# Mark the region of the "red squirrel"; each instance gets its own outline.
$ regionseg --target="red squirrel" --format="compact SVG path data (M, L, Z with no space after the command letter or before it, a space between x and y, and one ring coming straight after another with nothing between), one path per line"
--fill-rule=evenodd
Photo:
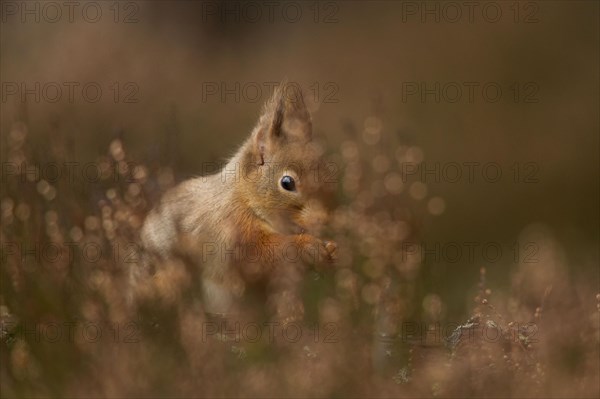
M187 180L166 192L157 207L148 214L141 231L142 247L152 261L171 263L182 252L200 268L202 302L205 312L212 314L227 315L238 311L248 284L263 280L268 291L268 304L274 318L281 320L296 320L304 314L298 290L306 263L326 264L334 261L337 248L333 242L323 240L307 232L312 212L318 208L313 198L321 184L318 171L321 163L320 152L312 139L312 120L298 86L281 84L275 91L271 99L265 104L257 124L248 138L219 173Z

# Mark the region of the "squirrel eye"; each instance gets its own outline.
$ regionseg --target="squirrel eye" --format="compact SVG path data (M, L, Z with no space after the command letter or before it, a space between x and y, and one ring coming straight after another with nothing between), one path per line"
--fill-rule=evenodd
M283 176L281 180L281 185L285 190L290 191L294 191L296 190L295 183L294 179L290 176L286 176Z

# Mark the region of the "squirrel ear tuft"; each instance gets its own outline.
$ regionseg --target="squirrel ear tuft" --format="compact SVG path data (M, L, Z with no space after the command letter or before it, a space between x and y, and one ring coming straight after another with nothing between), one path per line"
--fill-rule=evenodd
M259 160L259 164L264 163L265 152L268 152L273 146L273 142L281 139L289 141L310 141L312 134L312 123L310 114L305 104L301 87L296 83L292 83L282 82L275 90L272 96L265 104L255 132L255 142Z
M277 87L272 96L267 102L264 107L263 114L269 121L269 132L273 137L287 136L291 139L302 139L309 140L312 132L311 125L311 117L305 103L301 87L296 83L284 82Z

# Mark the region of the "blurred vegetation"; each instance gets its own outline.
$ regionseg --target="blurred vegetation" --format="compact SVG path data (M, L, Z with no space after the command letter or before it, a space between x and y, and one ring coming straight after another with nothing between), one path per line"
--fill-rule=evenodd
M514 23L506 2L500 22L421 23L417 18L403 22L402 3L339 2L334 23L316 23L308 16L297 23L203 19L202 2L140 2L135 24L114 23L109 17L97 22L22 23L14 18L2 23L0 41L3 96L9 83L61 82L98 83L104 92L100 101L24 101L14 95L2 100L0 128L2 148L0 308L1 397L167 397L264 396L323 397L480 396L597 397L599 388L600 314L598 263L599 188L598 161L598 4L593 2L539 2L538 23ZM139 263L136 243L143 218L165 190L187 177L201 174L207 162L219 162L231 155L250 131L268 91L266 84L286 77L313 92L315 137L326 147L326 159L336 166L336 184L329 186L327 201L332 215L323 235L338 242L340 258L335 272L307 272L304 298L307 312L303 333L319 328L320 340L304 334L298 343L236 342L213 335L203 340L207 320L193 294L168 305L153 303L132 316L127 310L128 271ZM507 92L500 101L421 102L418 97L403 98L406 82L471 82L496 82ZM508 177L497 182L404 179L405 165L421 166L452 163L497 162ZM434 249L436 244L497 243L506 256L487 263L478 250L473 261L464 256L454 263ZM224 82L228 88L255 82L265 91L257 101L206 94L207 84ZM538 102L513 101L510 86L536 83ZM536 180L529 184L511 179L514 165L536 165ZM62 167L59 179L43 178L52 165ZM523 252L533 242L536 262L527 262ZM162 294L179 298L167 278ZM335 326L335 342L324 342L329 327ZM137 103L124 101L133 86ZM101 248L99 258L83 252ZM51 339L57 325L63 337ZM114 82L121 91L115 102Z

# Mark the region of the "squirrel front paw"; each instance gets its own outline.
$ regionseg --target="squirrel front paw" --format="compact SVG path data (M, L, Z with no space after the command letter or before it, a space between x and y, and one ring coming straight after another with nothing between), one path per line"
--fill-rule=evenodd
M314 259L316 265L320 264L329 264L333 263L337 261L337 244L332 241L327 241L318 240L317 244L317 259Z
M303 261L312 264L334 263L337 259L337 245L332 241L325 241L307 234L303 234L296 236L296 242L299 246Z

